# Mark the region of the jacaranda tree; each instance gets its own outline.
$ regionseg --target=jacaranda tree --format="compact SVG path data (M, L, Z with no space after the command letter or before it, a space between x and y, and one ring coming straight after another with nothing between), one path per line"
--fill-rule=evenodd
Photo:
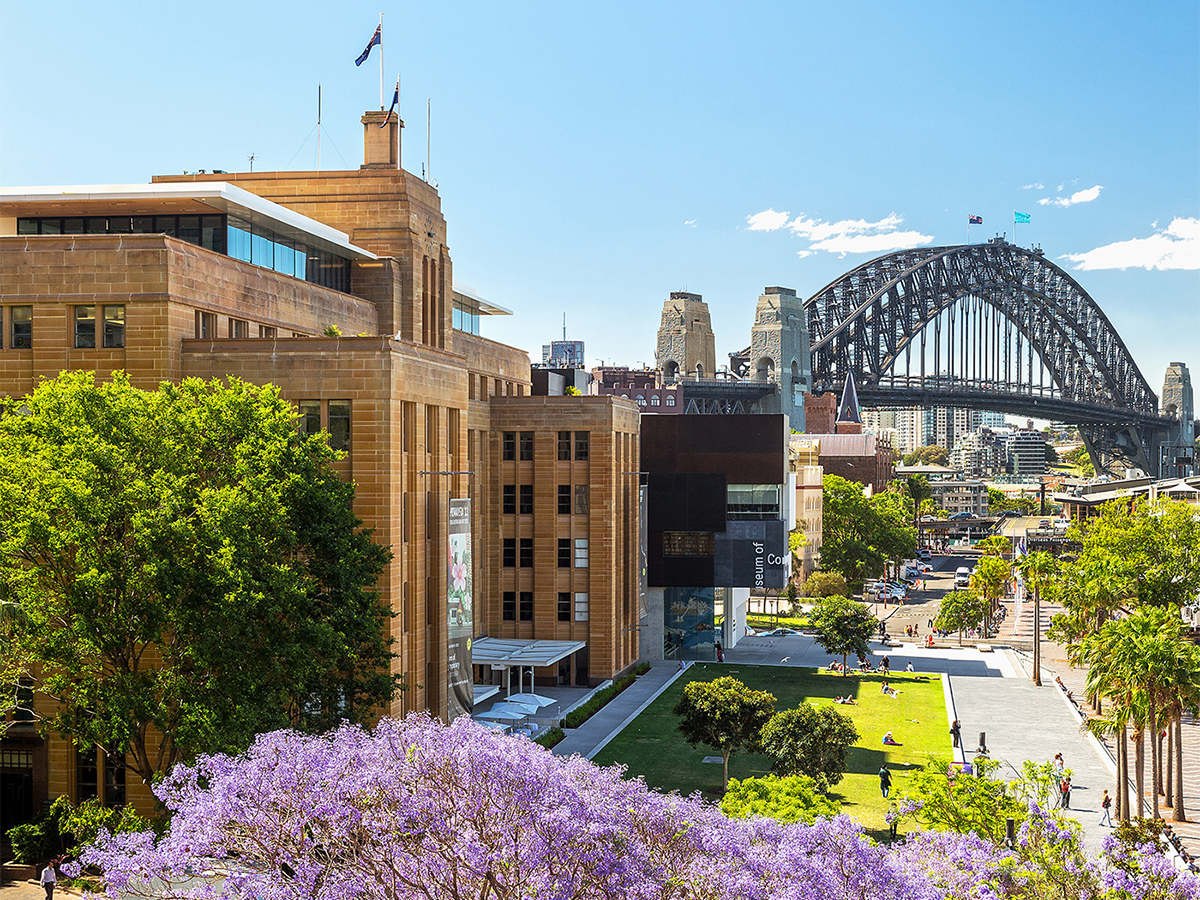
M709 900L1031 900L1068 897L1083 900L1164 900L1200 897L1200 881L1176 870L1159 854L1114 846L1098 861L1082 855L1077 831L1032 805L1011 849L979 835L924 831L890 847L874 843L845 816L789 825L767 818L732 819L698 798L656 793L639 780L624 780L621 768L601 769L578 757L558 758L523 739L489 733L465 718L447 727L422 716L383 721L372 733L350 725L319 738L286 732L263 735L244 755L208 757L175 769L156 790L173 817L162 839L151 833L105 836L81 860L102 870L112 896L146 895L153 879L153 897L288 900Z

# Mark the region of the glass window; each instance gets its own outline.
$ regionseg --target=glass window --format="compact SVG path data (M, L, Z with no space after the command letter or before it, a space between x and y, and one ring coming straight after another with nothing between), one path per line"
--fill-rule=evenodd
M328 429L330 446L335 450L344 451L350 449L351 427L351 400L330 400L328 412Z
M190 243L199 245L201 241L200 216L178 216L178 238Z
M155 216L155 232L174 237L178 235L178 218L175 216Z
M250 225L239 219L229 218L227 229L227 237L228 255L239 260L250 261L251 257L251 248Z
M90 234L107 234L107 217L88 217L85 221L85 233Z
M589 457L589 432L584 431L582 432L575 432L575 460L587 460Z
M533 458L534 436L533 432L523 431L520 434L520 459L524 461L531 461Z
M504 621L516 621L516 591L504 591L502 597L502 617Z
M249 337L249 323L244 320L229 318L229 337L234 338L243 339Z
M502 486L502 514L516 514L516 485L512 484L507 484Z
M63 223L63 234L81 234L85 233L85 219L82 217L75 217L73 218L64 218Z
M650 406L660 406L660 400L659 396L655 394L656 395L651 395L649 402Z
M533 596L532 592L520 592L520 621L533 621Z
M216 315L212 313L196 312L196 328L195 326L196 337L202 339L212 339L216 337Z
M108 222L107 232L111 234L123 234L132 232L131 216L109 216Z
M534 501L533 496L533 485L520 485L520 493L519 512L523 515L531 515L533 512Z
M11 340L9 345L13 349L30 349L32 345L32 306L12 306L10 310Z
M516 540L513 538L504 538L502 546L502 565L506 568L516 568Z
M75 330L75 336L74 347L79 348L96 348L96 331L95 306L79 306L74 308Z
M302 434L310 436L318 434L321 429L321 419L320 400L303 400L298 403L299 415L298 419L299 429Z
M561 461L569 461L571 458L571 431L558 431L557 459Z
M506 461L516 460L516 432L507 431L502 434L502 459Z
M77 804L96 797L98 793L98 764L97 760L98 752L94 747L90 746L76 751L76 795L75 800Z
M569 515L571 511L571 485L567 484L560 484L558 487L558 499L557 510L559 515Z
M727 518L747 520L778 519L780 512L780 486L775 484L729 484L727 488Z
M57 218L50 218L46 219L42 219L40 225L40 234L45 235L53 235L60 234L62 230L61 220Z
M17 222L17 235L35 235L39 234L39 219L33 218L19 218Z
M671 532L663 532L663 557L676 557L715 556L715 539L712 532Z
M665 406L672 407L676 405L676 399L674 394L666 394L666 401Z
M533 568L533 538L520 538L520 568Z
M125 755L118 749L113 747L103 754L104 760L104 794L103 801L106 806L119 806L124 804L126 799L125 778L126 771L125 764Z
M558 621L570 621L572 605L571 602L571 594L568 592L559 592L557 602L557 617Z
M154 217L150 216L136 216L132 218L133 232L141 234L150 234L155 233L154 224Z
M575 568L587 568L589 563L588 539L575 539L574 546Z
M103 306L103 347L108 348L123 348L125 344L125 309L123 305Z
M34 702L34 683L32 679L23 678L18 681L15 699L14 717L15 721L34 721L35 717Z
M585 484L575 485L574 496L574 515L588 515L590 510L590 493L589 486Z
M559 568L570 568L572 559L571 546L571 540L568 538L559 538L557 546L557 559Z
M252 232L251 239L251 257L250 261L254 264L268 268L272 268L274 263L274 243L268 234L264 233L259 229L255 228Z
M645 396L642 394L637 394L635 399L636 399L637 404L641 406L645 406L646 404Z
M588 621L589 615L589 601L587 593L574 593L575 621L579 622L584 621Z
M283 239L279 239L275 241L274 256L274 269L280 273L295 276L295 259L294 244Z
M277 337L277 327L273 326L260 325L258 327L258 336L261 338L269 338L273 339Z
M225 238L226 230L223 226L223 216L202 216L200 220L200 245L210 250L221 253L226 253L226 243Z

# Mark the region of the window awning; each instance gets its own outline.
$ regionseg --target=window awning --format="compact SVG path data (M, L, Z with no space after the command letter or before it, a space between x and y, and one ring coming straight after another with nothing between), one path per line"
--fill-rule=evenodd
M471 646L473 665L520 666L546 667L552 665L586 647L586 641L524 640L483 637L476 639Z

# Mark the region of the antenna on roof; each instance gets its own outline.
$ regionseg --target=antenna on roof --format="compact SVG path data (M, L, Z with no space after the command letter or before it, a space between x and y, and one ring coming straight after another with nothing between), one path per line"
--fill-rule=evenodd
M247 157L249 164L251 174L253 171L253 163L256 157L256 153L250 153Z
M563 317L563 340L565 341L567 340L566 319L566 314L564 310Z

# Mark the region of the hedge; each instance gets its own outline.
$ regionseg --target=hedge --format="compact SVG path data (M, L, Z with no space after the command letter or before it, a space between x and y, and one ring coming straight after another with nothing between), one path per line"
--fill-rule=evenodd
M623 677L594 695L585 703L569 712L564 719L564 726L568 728L577 728L633 683L637 677L649 671L650 667L649 663L643 662L636 667L633 672Z

